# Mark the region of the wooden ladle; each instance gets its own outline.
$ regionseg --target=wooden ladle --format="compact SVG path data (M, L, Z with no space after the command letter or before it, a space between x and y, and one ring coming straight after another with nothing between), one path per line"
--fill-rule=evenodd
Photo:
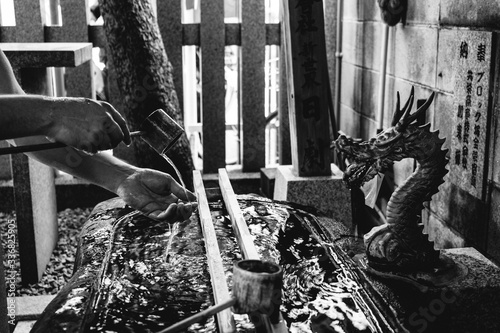
M235 263L233 267L233 297L224 302L215 305L168 327L157 333L173 333L187 328L194 323L201 321L219 312L232 306L235 313L257 313L271 315L273 312L278 311L281 301L282 277L283 273L281 267L271 262L258 260L242 260Z

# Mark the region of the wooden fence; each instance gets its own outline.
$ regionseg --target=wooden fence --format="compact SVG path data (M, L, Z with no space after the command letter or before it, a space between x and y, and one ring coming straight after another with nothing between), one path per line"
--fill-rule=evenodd
M241 1L241 23L224 24L224 0L199 1L201 15L199 24L182 24L181 19L181 8L184 4L180 1L157 1L158 22L168 57L174 68L174 82L179 99L183 101L183 46L199 46L201 51L201 91L200 108L202 112L202 127L210 130L202 131L203 155L211 157L203 159L203 171L209 174L226 165L225 154L225 134L226 130L225 113L225 81L224 72L225 46L234 45L240 46L240 99L239 104L241 115L241 165L243 171L256 171L265 166L265 136L266 116L264 112L265 88L265 45L280 45L280 24L264 24L265 15L264 0ZM13 0L16 26L0 26L0 42L90 42L95 47L106 49L106 41L102 26L89 24L90 11L86 0L69 0L61 1L61 17L52 15L52 23L58 23L62 21L62 25L50 25L50 12L47 16L44 9L39 3L28 0ZM65 82L68 96L95 97L91 61L76 68L66 69ZM114 79L113 69L109 68L109 100L117 109L121 110L121 100ZM285 148L284 163L290 162L286 155L289 148ZM289 142L285 136L285 146Z

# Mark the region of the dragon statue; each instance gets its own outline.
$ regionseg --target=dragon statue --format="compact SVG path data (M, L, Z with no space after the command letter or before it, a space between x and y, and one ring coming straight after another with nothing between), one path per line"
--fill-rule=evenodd
M352 162L344 173L344 181L348 187L359 187L387 169L393 162L412 157L418 162L418 166L411 176L398 188L394 191L387 205L386 217L387 223L373 228L364 238L368 266L379 272L404 272L413 274L415 272L436 271L439 267L450 266L443 263L439 250L435 250L433 244L423 232L423 225L420 217L424 202L431 200L432 195L438 192L438 188L447 172L446 166L448 162L447 154L448 150L443 150L442 146L445 140L439 138L439 131L431 131L429 122L421 127L413 123L417 117L428 109L434 98L434 92L416 112L411 113L414 97L413 87L410 96L404 107L400 110L400 98L398 92L396 110L390 127L368 141L363 141L341 134L334 143L335 148L342 153Z

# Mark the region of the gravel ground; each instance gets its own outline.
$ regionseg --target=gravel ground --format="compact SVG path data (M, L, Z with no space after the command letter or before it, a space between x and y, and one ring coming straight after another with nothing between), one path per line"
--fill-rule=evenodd
M67 209L58 213L59 235L59 240L53 252L49 263L40 282L36 284L32 284L26 287L22 287L21 283L18 252L16 247L17 259L15 269L17 278L16 281L16 296L21 296L52 295L56 294L72 275L78 237L81 227L91 212L91 208ZM8 228L15 224L15 213L0 213L0 228L1 242L4 248L5 253L7 242ZM7 267L6 257L4 258L4 266L6 270L11 269Z

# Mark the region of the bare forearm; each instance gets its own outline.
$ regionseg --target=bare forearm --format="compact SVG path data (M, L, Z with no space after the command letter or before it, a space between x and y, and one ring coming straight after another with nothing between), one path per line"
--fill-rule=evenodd
M27 155L43 163L82 179L86 180L115 193L119 184L134 172L137 168L127 163L107 154L100 153L91 156L70 147L61 148L48 150L29 153ZM49 142L44 137L30 137L14 140L17 145L39 144L40 143Z
M56 113L60 110L56 110L54 100L48 97L35 95L0 95L0 139L6 139L38 135L47 135L54 122L54 117L61 117Z

